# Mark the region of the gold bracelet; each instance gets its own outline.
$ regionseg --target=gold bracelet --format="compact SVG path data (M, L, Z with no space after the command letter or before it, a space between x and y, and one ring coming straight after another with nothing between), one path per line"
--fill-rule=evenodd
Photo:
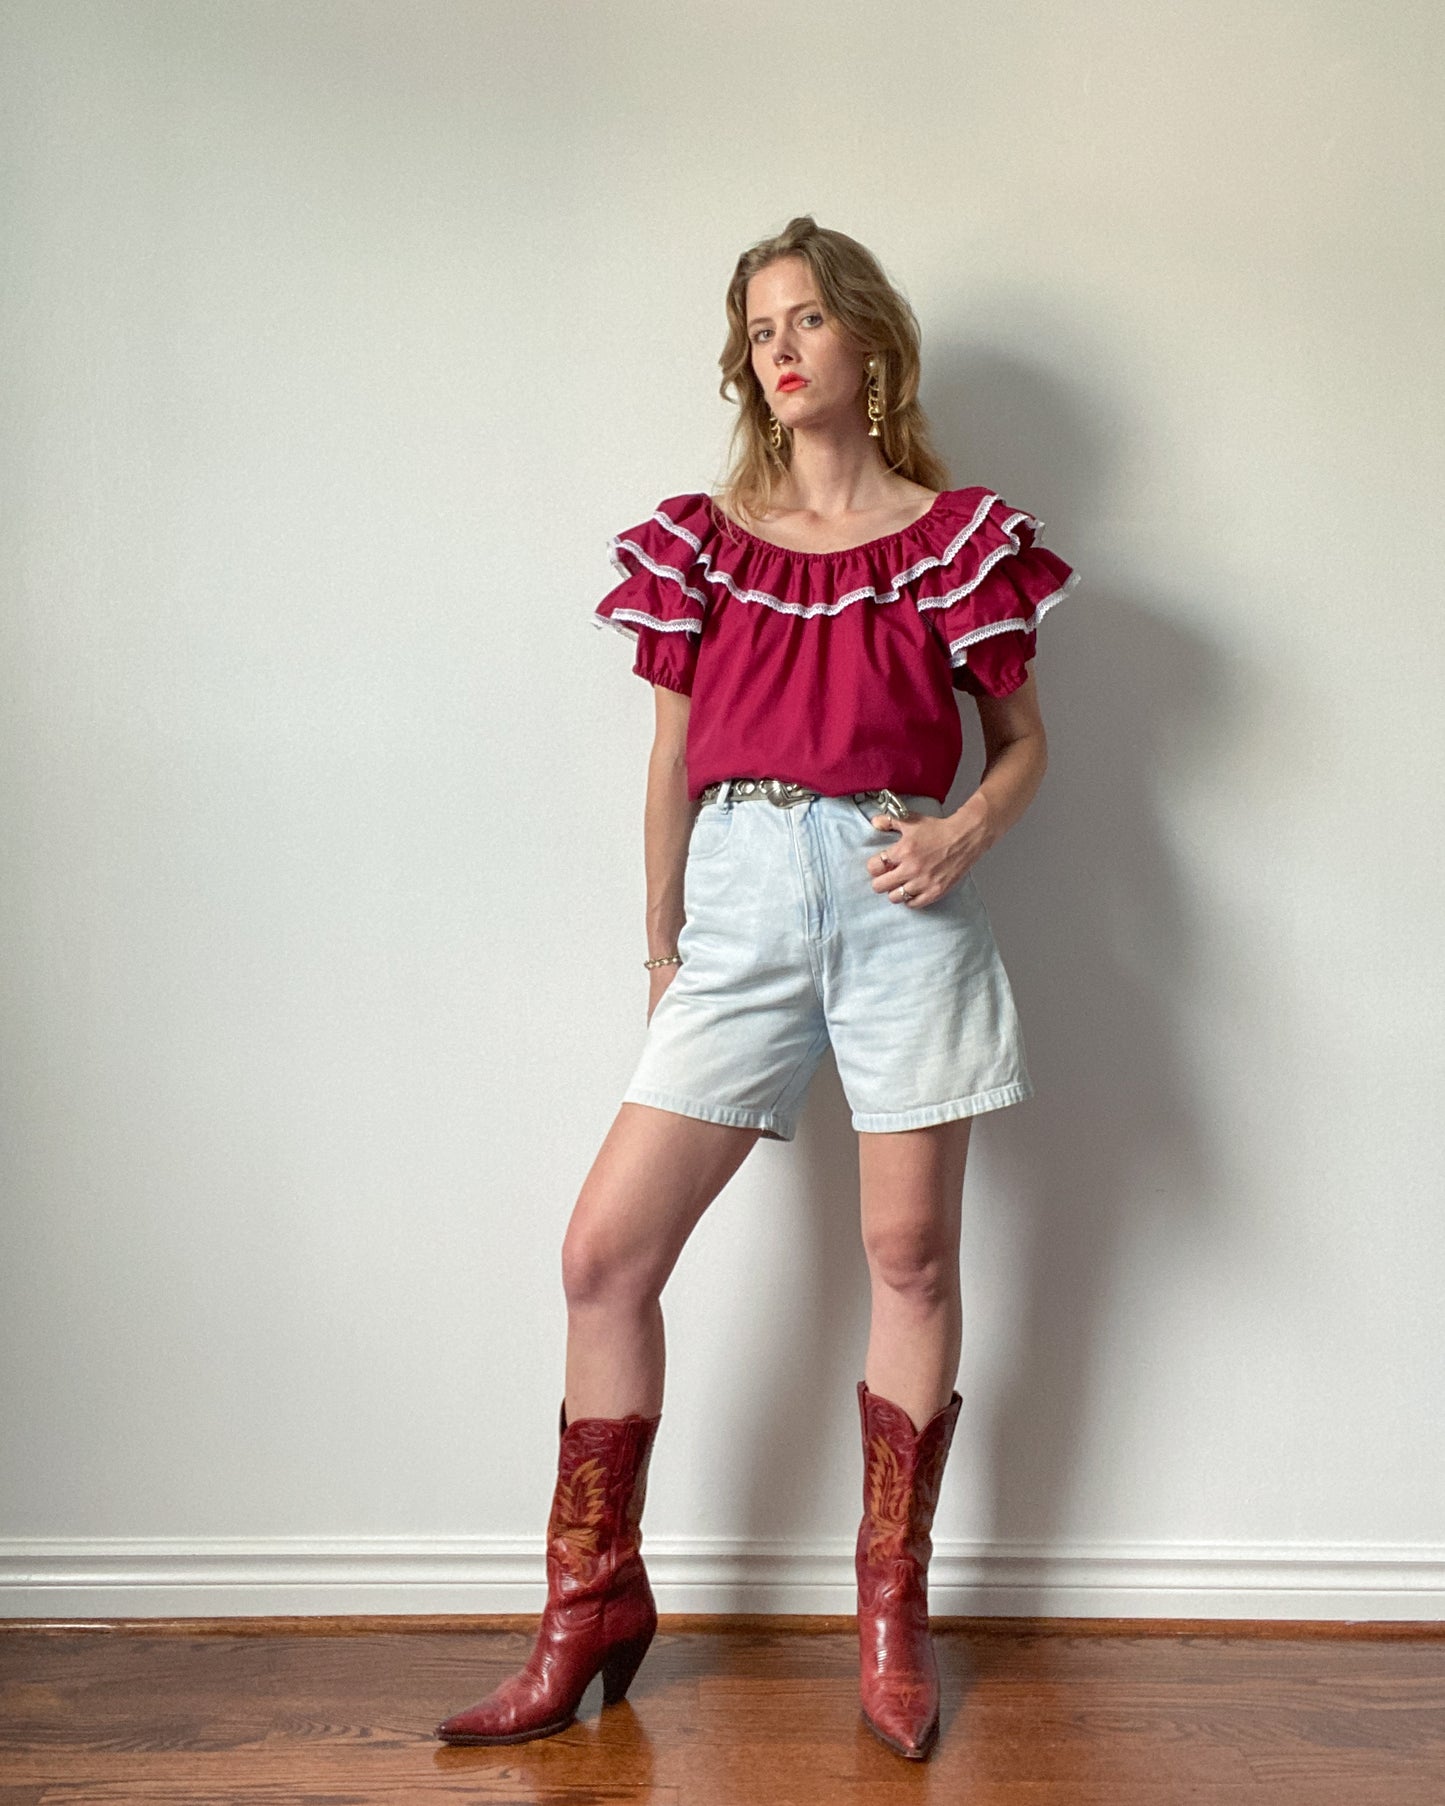
M667 964L682 964L681 958L677 953L671 955L645 959L643 963L646 968L651 968Z

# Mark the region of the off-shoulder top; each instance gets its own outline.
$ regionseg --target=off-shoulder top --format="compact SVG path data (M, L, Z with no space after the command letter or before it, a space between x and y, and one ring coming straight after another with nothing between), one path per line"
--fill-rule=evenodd
M688 794L695 801L707 783L727 777L777 776L835 795L885 786L946 801L963 749L955 689L1003 697L1025 682L1039 622L1079 581L1078 573L1039 541L1044 523L984 486L942 491L922 517L900 531L840 551L810 552L787 549L742 530L700 492L665 498L648 519L613 536L607 549L623 580L594 608L594 625L612 627L636 640L635 674L692 698L686 742Z

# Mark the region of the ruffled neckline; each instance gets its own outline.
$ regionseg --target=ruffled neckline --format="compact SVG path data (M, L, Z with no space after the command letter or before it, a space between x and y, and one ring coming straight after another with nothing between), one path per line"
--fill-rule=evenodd
M1034 545L1044 523L1026 510L1011 507L996 491L977 485L940 491L924 514L903 528L850 547L814 552L780 546L730 521L707 491L686 492L663 499L649 519L613 537L608 546L612 562L624 578L646 579L646 622L680 631L701 630L710 599L722 593L735 602L799 616L832 615L861 602L892 604L906 593L922 611L943 608L977 592L1001 561L1013 562L1030 588L1049 576L1035 561L1018 557Z
M929 509L910 525L856 546L821 552L804 552L776 544L733 524L707 492L693 492L666 499L651 520L693 550L692 571L668 571L701 601L708 587L720 588L740 603L758 603L793 614L833 613L863 600L892 604L907 590L922 608L944 606L975 590L1000 559L1014 556L1033 543L1043 523L1025 510L1011 508L998 493L982 485L939 491ZM647 553L640 539L623 539L613 549ZM659 561L651 565L660 576L667 567Z

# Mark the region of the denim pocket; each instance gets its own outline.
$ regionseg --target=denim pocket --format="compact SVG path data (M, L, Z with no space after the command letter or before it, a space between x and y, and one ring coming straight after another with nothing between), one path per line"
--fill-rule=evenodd
M722 852L731 834L734 808L710 802L702 805L694 820L689 839L687 857L689 862L708 860Z
M877 833L886 835L890 839L897 839L896 831L890 828L875 828L872 819L874 815L888 815L881 802L862 803L855 797L850 796L849 801L866 827ZM895 818L889 817L890 822Z

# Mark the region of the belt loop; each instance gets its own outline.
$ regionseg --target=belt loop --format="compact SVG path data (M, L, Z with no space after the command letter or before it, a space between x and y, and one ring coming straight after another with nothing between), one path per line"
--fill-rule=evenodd
M723 806L727 804L731 789L732 779L724 779L721 783L717 797L714 799L717 805Z

